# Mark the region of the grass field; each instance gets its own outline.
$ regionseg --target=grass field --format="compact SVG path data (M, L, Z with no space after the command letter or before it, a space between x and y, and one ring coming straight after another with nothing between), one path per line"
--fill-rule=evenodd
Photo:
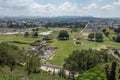
M18 34L14 35L0 35L0 41L5 41L9 42L13 41L17 41L30 43L34 42L35 40L39 40L43 37L41 36L40 36L36 38L30 37L32 36L28 37L25 37L21 34ZM14 43L12 44L16 45L21 48L30 48L33 47L28 44L18 44ZM49 29L43 28L39 28L39 32L49 31L53 29L51 28L47 28ZM3 29L1 32L7 33L8 32L13 32L13 30L12 29L8 29L7 31L7 29ZM27 31L28 32L32 32L32 28L29 28L25 30L22 30L26 32Z
M28 42L32 42L37 39L40 39L40 37L36 38L30 37L25 38L23 35L16 35L18 36L14 35L0 35L0 40L3 41L17 41Z
M42 38L40 37L35 38L31 37L27 37L26 39L23 35L16 35L18 36L14 35L0 35L0 41L5 41L9 42L14 41L18 41L30 43L36 41L34 40L38 40ZM28 44L19 44L13 43L16 45L21 48L24 48L22 47L26 48L30 48L31 46Z
M52 46L58 47L58 49L53 56L49 59L47 63L49 64L60 65L60 66L64 64L65 57L66 59L72 52L74 50L79 49L77 50L86 49L92 48L93 49L98 49L99 50L101 48L111 47L120 49L120 43L112 42L114 41L108 40L110 39L104 36L104 42L95 42L89 41L85 39L82 39L78 41L83 43L83 45L75 45L74 43L75 41L71 39L71 40L64 41L60 41L56 39L51 43L49 44Z
M47 43L51 46L59 47L58 48L58 49L54 54L47 62L49 64L60 65L61 67L64 63L64 59L68 57L71 54L73 50L79 49L79 50L83 49L87 49L91 48L94 49L107 48L105 47L112 48L119 48L120 50L120 43L115 43L117 42L112 41L107 37L104 36L104 42L95 42L89 41L83 38L83 39L78 40L78 41L84 43L81 45L76 45L74 44L75 40L73 40L81 30L82 29L77 29L76 31L72 31L72 29L68 28L50 28L48 29L44 28L40 28L39 31L46 31L53 30L53 33L49 36L52 36L53 40L51 43ZM41 36L40 36L37 38L30 37L26 38L22 35L0 35L0 41L18 41L30 43L36 41L34 40L39 40L43 37ZM58 36L60 30L67 30L70 36L70 40L62 41L57 40L57 36ZM21 48L28 48L33 47L28 44L19 44L13 43L16 45L20 47ZM113 36L112 34L111 36Z

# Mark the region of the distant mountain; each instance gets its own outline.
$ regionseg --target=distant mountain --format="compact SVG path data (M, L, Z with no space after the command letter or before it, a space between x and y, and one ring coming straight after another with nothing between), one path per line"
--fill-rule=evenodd
M92 16L58 16L55 18L95 18Z
M50 16L52 17L48 16L2 16L4 17L0 17L1 18L20 18L18 19L29 18L27 19L31 18L35 19L33 18L77 18L90 19L109 19L120 20L120 17L113 17L105 18L101 17L87 16Z
M46 16L5 16L1 18L95 18L92 16L50 16L52 17Z

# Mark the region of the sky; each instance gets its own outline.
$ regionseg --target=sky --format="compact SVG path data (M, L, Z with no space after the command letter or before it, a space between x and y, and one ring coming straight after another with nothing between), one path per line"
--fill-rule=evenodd
M42 16L46 17L50 16L48 17L57 16L86 16L103 17L120 17L120 0L0 0L0 16Z

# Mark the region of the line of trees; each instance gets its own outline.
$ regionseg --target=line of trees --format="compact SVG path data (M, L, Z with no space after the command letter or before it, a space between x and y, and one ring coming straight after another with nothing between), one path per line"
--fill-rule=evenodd
M98 42L102 42L103 40L103 34L101 33L90 33L88 36L88 40L94 41L94 40Z
M50 27L67 27L68 26L72 28L72 27L77 28L84 28L86 24L86 22L51 22L47 23L43 26L47 28Z
M37 29L32 29L32 33L31 36L34 37L38 37L40 35L38 34L39 28L35 28ZM24 37L29 37L30 35L30 33L29 32L25 32L24 35Z
M8 22L7 24L8 28L16 28L16 29L29 28L37 27L40 26L34 23L23 23L15 22L17 23L12 22Z
M88 50L80 50L82 51L77 50L73 51L71 55L67 58L66 57L65 62L63 66L65 70L66 69L69 70L71 75L73 76L71 76L72 80L74 80L74 75L77 71L78 72L82 70L86 71L90 69L90 68L94 68L95 67L99 64L110 62L113 62L111 61L116 60L113 56L109 54L105 51L99 51L90 49Z
M113 30L116 32L117 36L114 36L112 37L115 42L120 42L120 28L114 28ZM104 36L109 37L109 35L110 33L106 31L108 30L104 29L101 31L106 35ZM92 33L88 36L90 40L93 38L93 33Z

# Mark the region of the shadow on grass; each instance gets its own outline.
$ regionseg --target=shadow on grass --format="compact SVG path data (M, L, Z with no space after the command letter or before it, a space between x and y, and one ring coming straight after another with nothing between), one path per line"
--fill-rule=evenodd
M87 41L94 42L103 43L105 41L103 40L89 40Z

